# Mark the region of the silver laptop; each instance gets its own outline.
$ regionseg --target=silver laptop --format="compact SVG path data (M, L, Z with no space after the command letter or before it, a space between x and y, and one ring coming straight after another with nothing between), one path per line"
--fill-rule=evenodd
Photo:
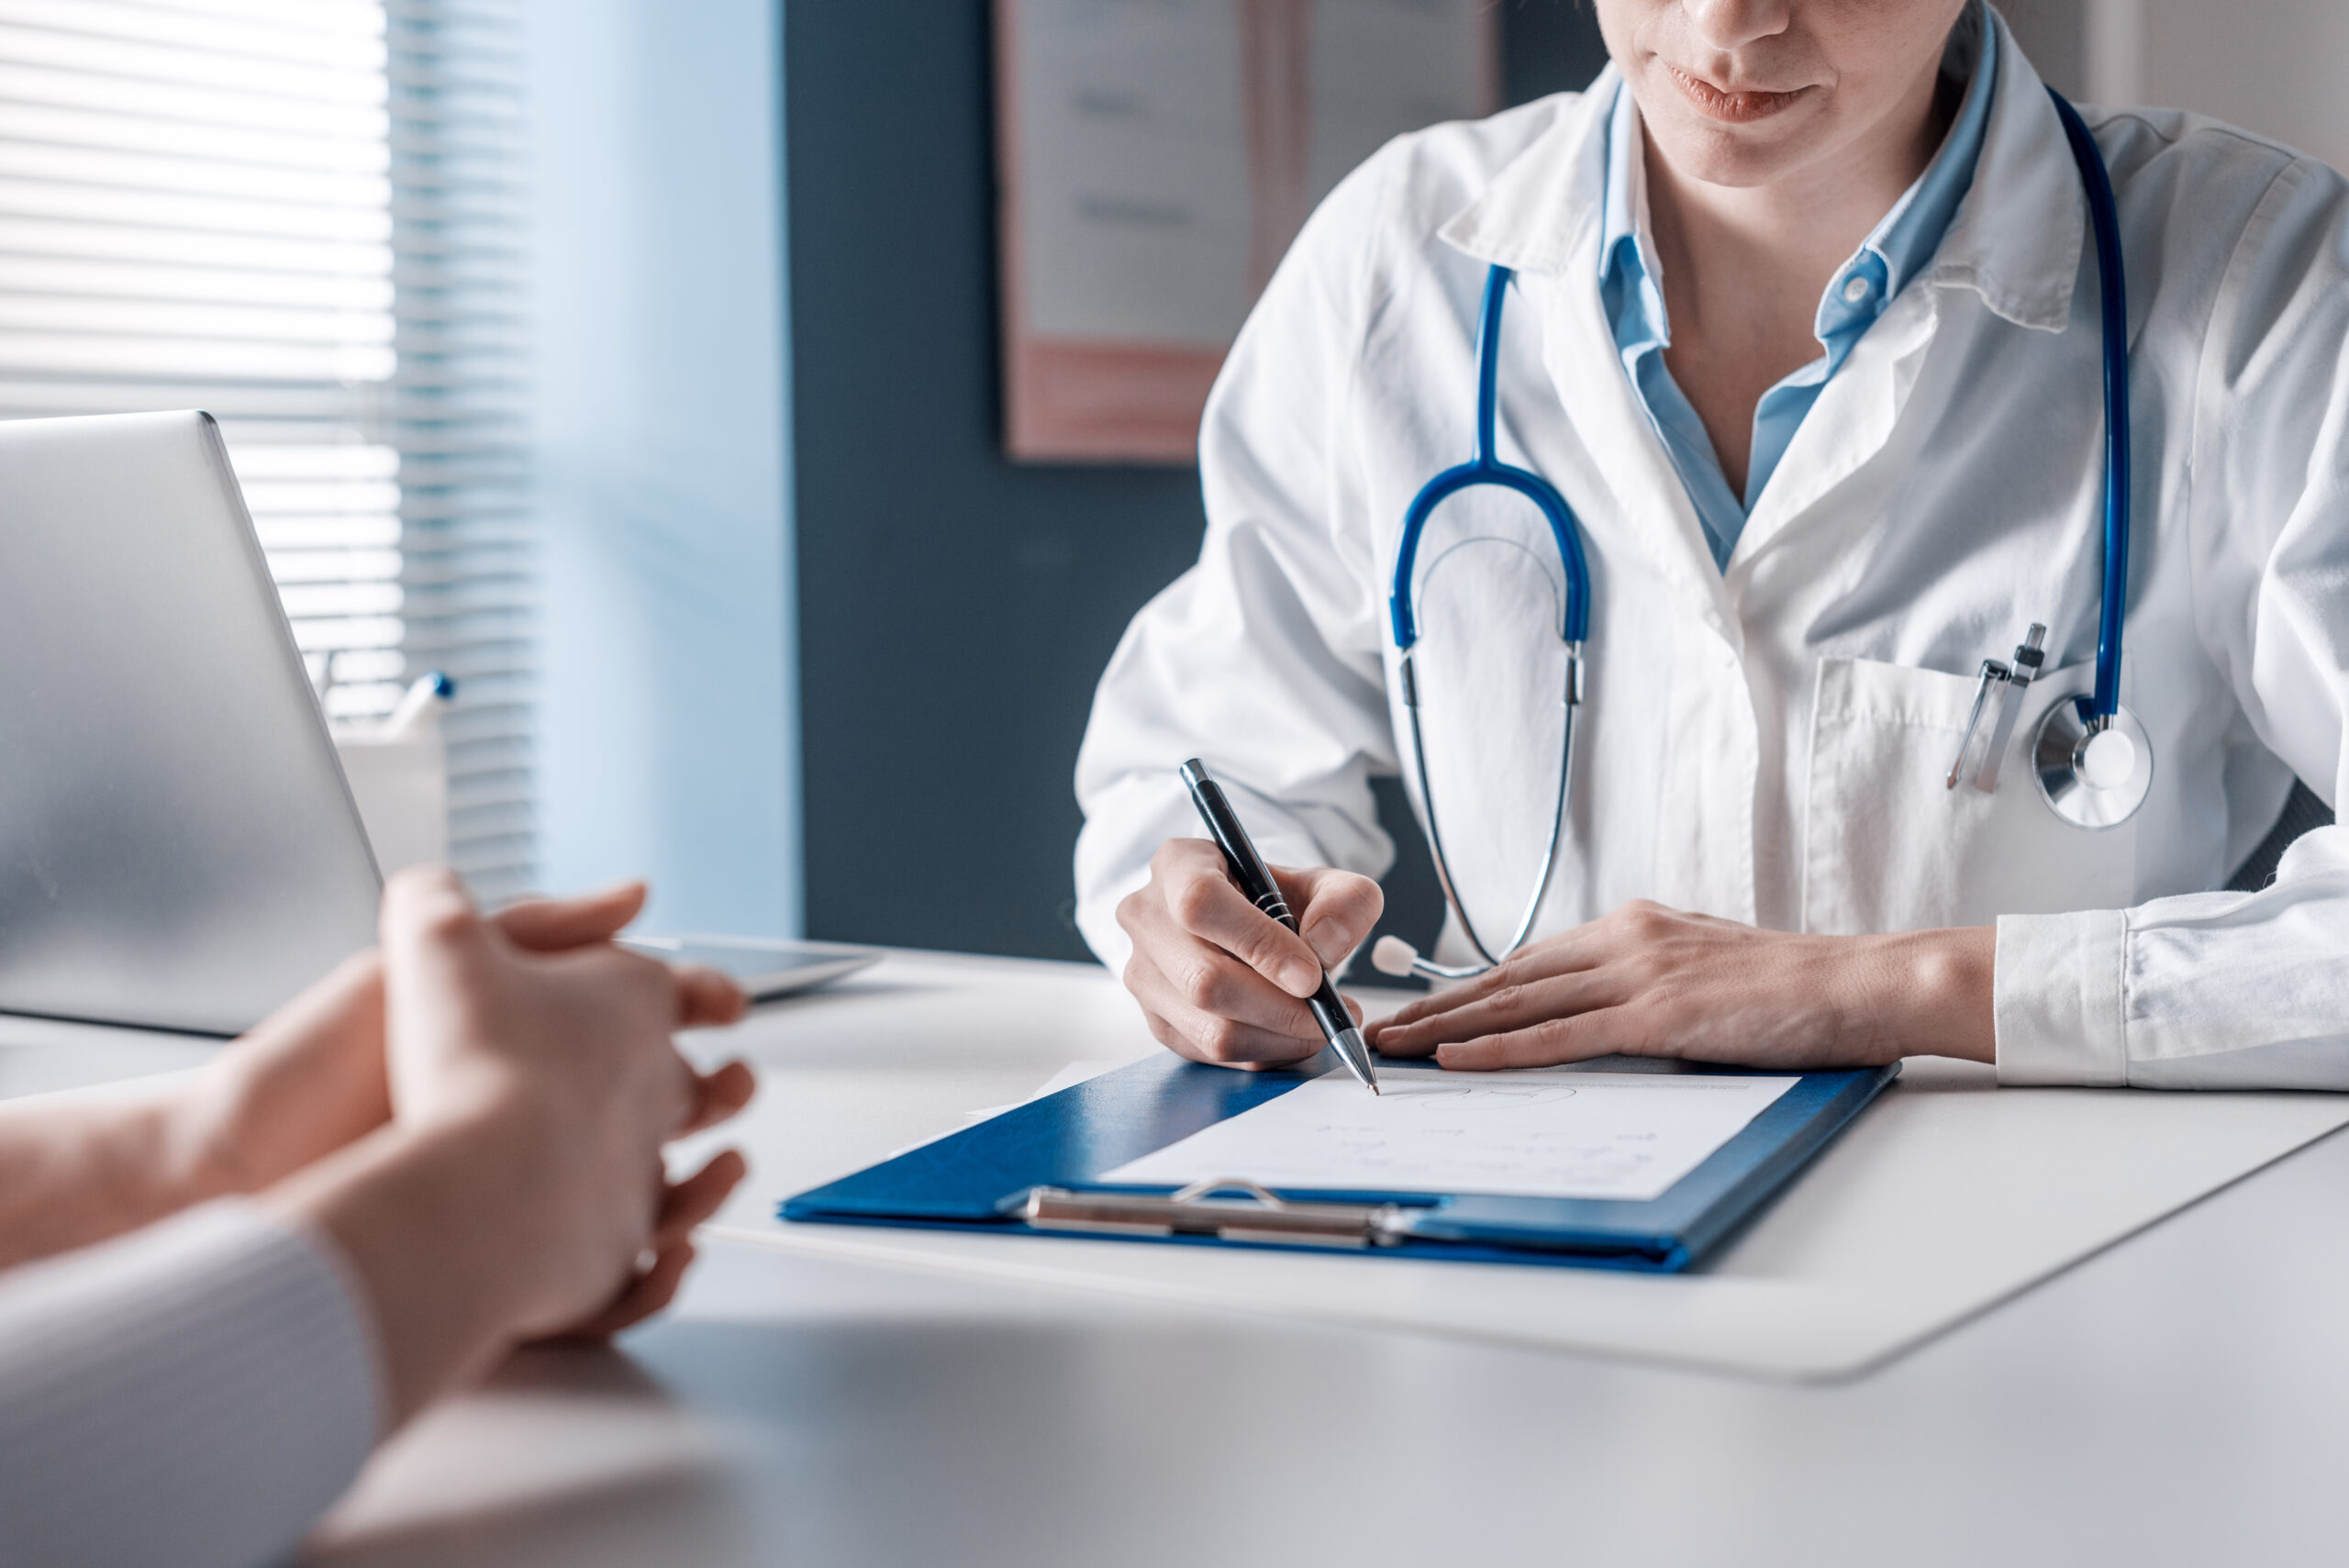
M214 421L194 412L0 422L0 1010L226 1034L247 1028L373 937L380 879Z

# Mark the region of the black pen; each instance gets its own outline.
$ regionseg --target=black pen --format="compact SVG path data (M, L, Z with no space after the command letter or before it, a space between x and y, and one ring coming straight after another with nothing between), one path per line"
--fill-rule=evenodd
M1179 772L1203 820L1222 852L1233 881L1259 909L1301 936L1299 923L1288 907L1273 875L1246 834L1225 795L1197 758L1184 762ZM1331 1048L1355 1077L1376 1095L1379 1091L1368 1047L1324 969L1319 989L1306 1001Z

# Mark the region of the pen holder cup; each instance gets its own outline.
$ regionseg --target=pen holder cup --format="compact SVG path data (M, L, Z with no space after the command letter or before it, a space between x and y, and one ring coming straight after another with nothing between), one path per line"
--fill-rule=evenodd
M336 733L335 744L381 873L386 877L408 865L446 863L449 851L447 757L445 740L437 722L426 722L402 737L390 738L361 731Z

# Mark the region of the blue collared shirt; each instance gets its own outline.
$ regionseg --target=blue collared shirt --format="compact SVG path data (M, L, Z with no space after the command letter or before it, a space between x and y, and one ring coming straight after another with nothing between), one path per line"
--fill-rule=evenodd
M1890 301L1929 262L1972 180L1989 113L1996 68L1995 28L1981 28L1979 56L1957 117L1934 159L1831 280L1821 296L1814 328L1823 354L1769 388L1756 406L1744 497L1732 492L1702 422L1664 361L1670 329L1646 207L1641 120L1631 92L1620 87L1609 123L1599 284L1603 305L1631 382L1695 506L1718 564L1726 565L1750 513L1820 391Z

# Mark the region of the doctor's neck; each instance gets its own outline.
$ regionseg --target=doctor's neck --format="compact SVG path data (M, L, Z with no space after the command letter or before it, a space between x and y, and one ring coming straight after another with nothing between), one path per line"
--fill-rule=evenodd
M1950 36L1970 0L1598 0L1597 9L1609 50L1642 111L1652 217L1667 276L1678 252L1698 278L1720 266L1808 273L1807 322L1828 280L1928 165L1954 118L1959 102L1939 70Z
M1944 80L1941 61L1969 0L1597 0L1607 46L1641 112L1649 207L1671 332L1665 361L1704 421L1732 486L1742 491L1753 409L1765 389L1815 357L1818 303L1830 280L1930 163L1956 115L1962 92Z

